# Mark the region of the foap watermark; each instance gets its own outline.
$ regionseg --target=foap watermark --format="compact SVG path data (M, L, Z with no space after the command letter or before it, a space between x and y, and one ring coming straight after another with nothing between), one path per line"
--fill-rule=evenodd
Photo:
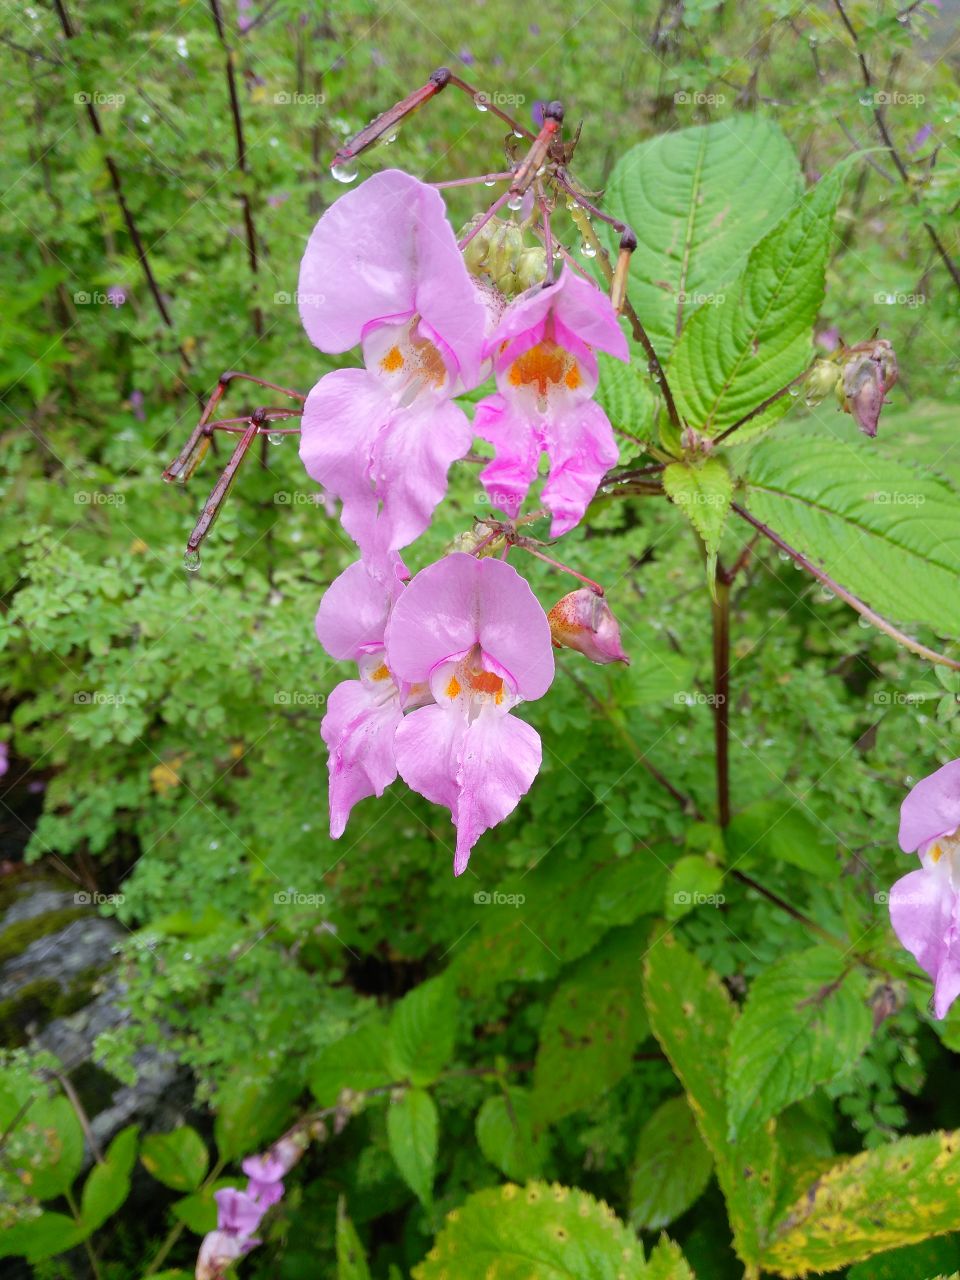
M694 106L714 106L723 105L726 101L726 95L722 93L710 93L699 91L679 91L674 94L673 98L675 105Z
M326 698L324 694L312 691L294 690L277 690L274 695L274 704L284 706L325 706Z
M879 690L873 696L873 703L878 706L910 706L921 705L931 698L939 696L936 691L926 692L921 691L911 692L905 692L897 690Z
M677 705L696 706L694 705L721 706L727 701L725 695L714 693L706 693L699 691L680 691L674 694L674 703Z
M273 499L274 505L294 506L307 505L324 506L324 494L318 491L279 491L274 493Z
M522 503L526 495L522 493L514 493L507 491L496 491L489 493L480 489L473 496L474 503L478 506L489 505L502 511L509 511L518 508Z
M312 107L323 106L326 101L326 95L322 93L309 93L281 91L273 95L273 104L279 106L308 106Z
M125 901L125 895L121 893L111 894L106 894L96 891L89 892L85 891L80 891L74 894L74 903L78 906L122 905Z
M681 891L674 892L673 899L674 904L680 906L708 906L719 907L725 905L726 897L721 893L714 893L708 894L697 891Z
M879 90L868 96L868 104L879 107L894 106L914 106L923 105L926 101L926 96L921 93L904 93L900 91L893 91Z
M118 308L126 303L127 299L126 290L119 287L112 287L105 292L97 290L90 291L82 290L74 292L73 297L74 304L78 306L97 306L108 305Z
M526 902L526 895L514 893L505 893L498 891L479 890L473 894L474 903L478 905L488 905L520 907Z
M706 293L698 291L688 292L682 290L676 295L679 303L695 306L722 305L725 301L726 295L722 293Z
M100 690L82 690L75 693L73 697L74 703L78 705L98 705L119 706L125 704L128 700L128 695L124 693Z
M109 506L124 506L126 499L124 494L99 491L80 490L74 493L74 505Z
M525 95L498 91L489 92L485 91L478 91L474 96L474 102L479 110L486 110L492 105L502 108L506 108L523 106L527 100Z
M874 303L878 305L901 306L910 309L917 309L925 305L927 300L923 293L918 293L880 290L874 293Z
M326 896L321 893L304 893L292 888L274 892L273 901L275 905L282 905L316 907L324 906L326 902Z
M877 505L907 506L922 506L926 501L926 495L910 491L892 491L887 490L873 492L872 499Z
M91 92L78 92L73 95L73 100L76 105L81 106L93 105L107 107L119 107L124 105L126 101L126 95L122 93L106 92L98 90Z
M325 302L325 295L319 293L295 291L291 292L285 291L274 292L273 301L275 305L297 305L304 304L308 306L319 306Z

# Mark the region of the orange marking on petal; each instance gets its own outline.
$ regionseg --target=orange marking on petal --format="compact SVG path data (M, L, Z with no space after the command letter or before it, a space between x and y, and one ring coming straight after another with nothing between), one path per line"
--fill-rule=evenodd
M480 670L470 674L470 682L473 689L478 692L489 694L494 694L502 696L503 684L502 678L489 671Z
M535 385L539 394L545 396L550 385L557 385L564 378L567 356L563 349L550 340L546 339L519 356L510 366L509 379L512 386L524 386Z
M582 379L577 361L573 361L570 367L567 371L564 379L566 386L571 390L575 390L581 385Z
M935 864L939 861L943 854L943 848L937 843L930 852L931 859Z
M447 697L453 698L457 697L461 691L461 686L455 675L453 676L448 683L446 690Z
M374 681L382 681L392 678L388 668L385 664L381 664L371 673L370 678Z
M404 366L404 358L398 346L394 345L380 361L380 366L385 372L392 373L397 371Z

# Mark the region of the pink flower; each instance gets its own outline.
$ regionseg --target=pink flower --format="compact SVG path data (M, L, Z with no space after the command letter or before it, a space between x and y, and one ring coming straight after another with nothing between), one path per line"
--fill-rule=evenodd
M506 562L455 553L417 573L395 604L386 631L386 661L398 680L429 684L435 703L405 715L395 733L396 768L409 787L450 810L457 833L454 872L459 876L466 868L473 845L482 833L508 816L531 785L541 764L541 739L532 727L508 713L522 701L540 698L553 680L554 666L548 620L527 583Z
M229 1187L216 1191L214 1196L218 1209L217 1229L222 1232L245 1239L251 1237L258 1227L264 1214L264 1208L258 1204L255 1198L246 1191L242 1191Z
M217 1230L207 1234L202 1241L195 1269L195 1280L222 1280L228 1268L252 1249L257 1242L251 1239L245 1239L227 1232Z
M580 521L605 471L617 461L618 453L609 419L592 397L599 379L595 350L602 350L626 362L629 358L627 343L608 298L597 287L565 268L557 284L533 288L509 305L485 350L493 354L498 392L478 404L474 421L475 432L494 446L496 456L480 475L492 503L515 518L537 473L541 451L550 457L550 473L541 497L553 515L552 536L565 533Z
M618 624L605 599L590 588L584 587L565 595L550 611L548 617L553 642L556 647L565 647L579 651L594 663L603 664L619 661L629 665L629 659L623 649Z
M889 896L889 909L894 930L900 940L934 982L934 1014L943 1019L960 993L960 759L950 762L916 784L902 803L899 839L904 852L918 852L922 866L894 883Z
M341 353L361 343L365 369L339 369L324 376L309 394L303 413L300 455L309 474L342 501L342 524L366 555L405 547L425 530L446 490L449 466L468 451L473 434L465 414L451 397L479 382L486 313L464 263L439 193L406 173L391 169L375 175L339 199L320 219L312 233L300 268L299 311L310 340L324 352Z
M316 632L321 644L334 659L357 661L360 679L342 681L330 694L320 732L328 749L330 831L333 839L342 835L354 803L370 795L379 796L397 778L393 738L402 716L401 692L384 660L384 634L391 609L403 589L402 580L407 572L396 552L375 570L359 560L334 580L322 599L316 619Z

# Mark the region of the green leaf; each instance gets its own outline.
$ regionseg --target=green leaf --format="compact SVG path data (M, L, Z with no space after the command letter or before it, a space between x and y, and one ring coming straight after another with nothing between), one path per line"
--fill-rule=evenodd
M87 1233L72 1218L60 1213L44 1212L38 1218L14 1223L0 1234L0 1258L11 1256L22 1256L34 1263L67 1251L81 1242Z
M641 361L633 360L627 364L601 353L598 357L599 381L595 398L607 414L613 426L622 430L641 441L648 441L652 437L655 403L653 393L646 378L645 367ZM629 448L629 442L625 442L625 447Z
M611 865L597 880L597 886L586 918L592 924L599 924L608 928L631 924L642 915L654 915L662 911L663 898L670 873L669 863L676 855L672 846L665 848L654 844L647 848L642 847Z
M800 953L793 953L760 974L753 984L730 1041L727 1080L730 1134L753 1128L813 1092L815 1088L845 1073L857 1060L871 1039L872 1019L867 1003L866 978L836 949L820 945Z
M960 525L957 494L942 483L885 458L866 442L856 445L820 437L763 441L751 452L747 468L748 492L746 505L752 514L879 613L901 622L928 624L938 635L960 637L960 595L955 588L960 569Z
M83 1232L87 1236L98 1228L121 1207L129 1193L131 1175L136 1158L138 1126L128 1126L116 1135L105 1154L103 1163L94 1165L89 1174L83 1188L80 1210L80 1219Z
M346 1198L340 1195L338 1202L336 1228L337 1280L371 1280L364 1249L354 1226L346 1211Z
M713 1169L713 1158L700 1137L692 1112L684 1096L669 1099L658 1107L641 1131L631 1176L629 1197L630 1221L637 1229L654 1230L664 1227L684 1213L699 1197L707 1186Z
M681 858L675 863L672 875L666 885L664 913L668 920L675 921L696 908L705 905L714 906L723 904L723 895L719 893L724 874L722 867L700 855L689 855Z
M646 1272L646 1280L696 1280L695 1276L677 1244L663 1236L651 1253Z
M701 1136L714 1157L718 1178L726 1203L737 1251L744 1263L757 1263L768 1226L775 1212L780 1171L780 1154L772 1124L738 1141L728 1141L723 1075L728 1043L737 1013L719 977L678 944L671 931L665 931L652 940L645 960L645 993L652 1030L684 1088Z
M429 1207L432 1201L432 1190L438 1146L438 1118L436 1106L430 1094L422 1089L408 1089L399 1100L391 1103L387 1113L387 1131L390 1151L402 1176L424 1206Z
M40 1097L33 1102L17 1126L16 1133L21 1140L27 1140L37 1157L37 1163L31 1163L30 1193L39 1200L53 1199L69 1189L79 1174L83 1161L84 1142L83 1133L73 1106L66 1097L58 1096L52 1098Z
M833 238L832 224L843 181L837 171L822 178L751 251L741 275L726 285L721 300L700 306L686 325L674 351L667 373L681 417L692 427L708 435L716 435L739 420L805 370L812 356L812 327L823 301L825 268ZM784 396L731 439L741 442L770 424L792 404L790 396Z
M620 1221L608 1205L581 1191L554 1184L533 1182L524 1187L511 1184L474 1193L448 1217L427 1258L412 1269L413 1280L486 1280L495 1273L499 1280L518 1280L535 1277L539 1280L648 1280L642 1246L633 1232Z
M541 1173L544 1153L540 1144L534 1139L530 1094L525 1090L511 1087L508 1097L498 1093L487 1098L478 1112L476 1123L476 1133L478 1144L483 1155L507 1177L523 1182Z
M169 1133L148 1135L143 1141L141 1151L141 1160L146 1169L158 1180L171 1189L182 1192L194 1191L206 1175L209 1159L205 1144L197 1132L189 1126L184 1126Z
M758 863L766 864L772 859L790 864L821 879L834 879L838 872L836 841L824 827L810 816L801 802L791 797L758 801L734 816L727 829L725 839L730 862L744 869Z
M387 1058L396 1080L408 1080L417 1085L425 1085L433 1082L452 1057L456 1033L458 1005L452 981L447 974L426 981L412 990L394 1007L390 1024Z
M791 1278L811 1271L834 1270L883 1251L917 1243L929 1237L957 1230L957 1183L960 1178L960 1130L901 1139L837 1163L799 1193L794 1203L778 1220L762 1260L764 1266Z
M538 1126L550 1124L594 1102L630 1070L634 1048L649 1034L640 981L644 942L634 929L612 932L591 954L574 966L554 993L544 1018L535 1062L532 1103L534 1123Z
M725 463L719 458L710 457L698 463L690 464L679 462L668 464L663 473L663 485L668 496L686 515L704 542L708 555L708 581L714 581L717 554L733 495L732 479Z
M960 1261L960 1244L955 1234L948 1237L935 1237L914 1245L882 1253L851 1267L847 1275L847 1280L913 1280L917 1277L933 1275L939 1271L941 1275L954 1270Z
M262 1075L242 1067L234 1070L221 1091L214 1126L214 1136L221 1159L227 1161L254 1152L265 1141L278 1135L289 1113L292 1102L299 1092L299 1085L291 1080Z
M363 1024L343 1038L321 1050L308 1074L308 1083L320 1107L335 1106L344 1088L359 1091L382 1087L398 1079L386 1061L387 1033L381 1018L377 1017Z
M606 187L605 208L630 223L639 240L631 261L629 295L662 361L667 359L679 329L706 294L715 293L732 270L736 271L748 249L792 207L802 192L802 178L792 147L779 127L758 114L744 113L713 124L666 132L633 146L616 164Z

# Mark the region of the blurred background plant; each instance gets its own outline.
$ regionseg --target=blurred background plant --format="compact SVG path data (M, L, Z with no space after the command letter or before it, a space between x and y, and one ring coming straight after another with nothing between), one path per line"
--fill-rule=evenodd
M302 335L295 303L298 262L314 219L342 191L325 167L340 142L446 62L529 123L543 100L559 96L584 130L576 166L587 188L601 191L617 159L640 139L749 111L777 120L792 141L808 180L859 150L838 218L820 341L860 340L879 327L898 352L902 377L880 427L888 453L958 480L955 421L960 394L960 289L934 238L957 259L955 220L960 194L956 5L851 4L848 11L874 83L867 87L842 15L830 3L587 3L534 10L496 0L430 4L153 3L57 0L53 8L4 4L0 225L8 255L0 311L4 521L0 531L3 782L0 1010L10 1051L2 1086L5 1218L23 1227L33 1202L66 1196L85 1165L80 1117L114 1108L98 1132L109 1195L86 1191L6 1275L122 1277L192 1269L200 1235L212 1226L212 1192L244 1156L273 1140L310 1097L337 1114L299 1168L266 1245L243 1264L245 1274L289 1279L347 1270L353 1219L376 1277L406 1273L426 1253L446 1211L503 1178L553 1177L603 1198L650 1236L668 1222L701 1277L740 1275L708 1157L681 1161L687 1183L650 1200L650 1119L677 1086L648 1029L622 947L667 906L686 945L738 995L777 958L813 944L808 922L872 953L882 974L903 965L881 898L897 870L896 810L907 784L957 748L957 692L766 550L733 600L732 832L696 820L655 774L709 819L714 809L708 605L682 513L667 503L604 504L566 543L566 558L612 589L633 666L621 672L564 662L551 696L528 710L546 745L543 774L514 818L481 841L467 877L453 881L447 817L399 787L360 808L339 845L326 836L326 766L319 730L325 695L339 675L313 640L312 617L323 589L355 556L285 441L248 463L193 575L184 571L181 550L217 461L211 456L186 492L159 482L223 369L241 368L305 392L331 364ZM812 1157L876 1147L901 1134L960 1125L953 1073L960 1022L931 1023L922 987L902 980L870 988L878 1028L860 1058L792 1113L799 1142ZM443 1130L438 1152L403 1168L383 1086L402 1076L376 1065L378 1028L396 1001L438 975L444 985L413 1045L450 1041L433 1075ZM500 168L502 126L458 95L445 93L360 167L397 165L433 181ZM136 1164L118 1097L148 1069L160 1072L167 1109L133 1114L143 1125L182 1135ZM758 804L785 820L742 864L770 893L728 876L720 905L677 902L666 866L715 897L726 855L749 848ZM474 471L464 463L414 568L436 555L484 509ZM894 1273L856 1264L850 1280L955 1270L958 1242L946 1235ZM32 1188L8 1171L37 1135L58 1134ZM63 1029L79 1009L100 998L115 1011L72 1040ZM568 588L542 567L523 566L546 608ZM846 419L798 405L788 431ZM476 188L449 193L455 223L475 211ZM612 965L615 998L583 1015ZM905 172L877 134L878 105ZM81 943L95 909L114 923ZM325 1053L361 1026L356 1052ZM237 413L257 402L234 388Z

